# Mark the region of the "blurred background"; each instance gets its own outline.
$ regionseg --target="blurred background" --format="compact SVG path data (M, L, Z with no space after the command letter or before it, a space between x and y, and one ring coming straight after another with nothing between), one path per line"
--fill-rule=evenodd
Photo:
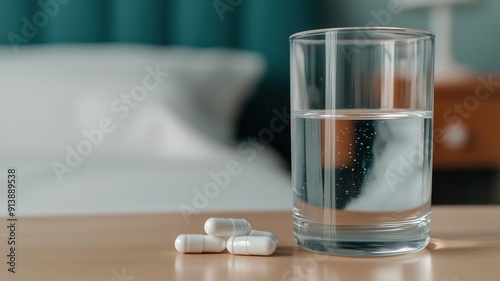
M175 87L189 87L207 91L206 95L193 94L187 102L181 97L156 103L170 102L175 116L212 140L228 143L252 156L246 144L260 141L271 148L273 169L283 169L282 179L286 178L290 163L290 133L286 115L289 111L289 36L296 32L318 28L352 26L395 26L428 29L437 33L437 67L435 101L435 127L441 135L435 141L433 188L433 204L485 204L500 203L500 147L500 54L500 16L500 2L494 0L458 1L393 0L360 1L210 0L2 0L0 4L0 42L3 46L0 58L4 60L2 84L9 84L2 91L7 100L5 108L24 109L28 115L32 112L22 105L13 108L8 98L21 102L9 94L19 87L28 89L25 99L37 96L36 89L43 86L44 69L53 74L51 93L61 89L56 82L67 81L69 89L74 78L63 77L69 73L88 81L82 89L93 83L96 87L109 83L94 79L134 66L140 70L165 60L165 67L177 83ZM13 135L2 148L4 158L21 167L30 161L17 160L12 147L34 146L34 139L18 141L26 135ZM96 103L94 99L99 91L83 95L80 90L77 99L91 112L114 101L112 97ZM31 130L29 124L40 116L22 117L24 121L10 117L4 113L2 126L25 127L25 133ZM79 138L57 142L56 150L48 159L63 159L67 155L66 144L76 145ZM264 138L263 131L277 115L276 111L281 113L284 129L273 130L272 137ZM54 99L34 98L55 108L68 106L61 97L47 95ZM36 173L53 175L54 163L45 161L43 169L35 169ZM229 89L218 90L214 85L228 85L232 82L235 90L245 93L232 95ZM103 114L83 122L82 128L94 126ZM132 145L162 148L162 144L141 141ZM487 98L477 98L478 85L489 91ZM132 76L124 75L113 80L118 84ZM148 132L144 134L159 142L163 139ZM216 137L209 132L227 126ZM448 122L453 116L461 118L459 123ZM33 76L43 80L30 86ZM124 132L116 138L126 139L131 137ZM89 68L85 63L96 61L95 68ZM252 149L260 152L261 146L252 143ZM196 74L179 77L182 71ZM27 134L31 137L42 137L42 133ZM207 115L194 116L200 111L206 110ZM283 187L289 183L285 180L280 180ZM126 63L127 59L135 62L132 66ZM13 66L23 66L19 69L13 72ZM179 111L179 104L188 106ZM179 150L172 146L169 153ZM88 117L85 109L80 115ZM136 134L142 134L135 129L130 129ZM41 146L33 151L47 149ZM179 149L191 149L180 145Z

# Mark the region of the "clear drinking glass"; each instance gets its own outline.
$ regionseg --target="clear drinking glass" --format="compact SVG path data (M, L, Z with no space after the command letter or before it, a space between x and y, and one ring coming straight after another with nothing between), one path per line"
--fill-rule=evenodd
M434 35L426 31L410 29L377 27L361 28L340 28L306 31L290 36L291 53L292 172L294 197L293 219L295 240L302 248L317 252L345 255L390 255L412 252L424 248L429 241L431 196Z

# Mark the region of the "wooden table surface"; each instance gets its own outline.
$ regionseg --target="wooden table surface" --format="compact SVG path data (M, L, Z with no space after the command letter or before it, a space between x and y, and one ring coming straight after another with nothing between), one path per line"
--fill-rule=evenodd
M298 248L293 241L292 233L291 214L287 212L239 213L205 213L191 216L188 224L180 214L50 217L19 218L16 225L16 274L8 272L7 255L7 221L3 217L0 232L0 280L63 280L67 281L90 280L116 281L147 280L321 280L437 280L441 281L490 280L500 280L500 206L438 206L432 208L432 238L428 247L420 252L398 256L369 258L330 256L311 253ZM270 230L276 233L279 239L279 245L274 255L268 257L246 256L235 256L225 252L218 254L180 254L175 251L173 243L176 236L182 233L203 233L203 222L211 216L247 218L256 229Z

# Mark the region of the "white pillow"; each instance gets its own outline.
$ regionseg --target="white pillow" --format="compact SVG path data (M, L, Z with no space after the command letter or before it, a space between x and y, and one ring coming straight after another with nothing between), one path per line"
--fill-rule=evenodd
M174 157L210 157L224 150L224 145L232 142L237 116L243 102L253 90L263 71L264 65L260 56L252 53L218 49L204 49L115 45L45 45L22 47L16 55L9 47L0 48L0 95L3 101L0 105L0 126L4 131L0 143L3 155L46 155L61 161L68 152L67 146L74 150L85 139L90 140L81 132L96 130L104 119L108 119L115 128L112 133L104 134L101 142L93 147L93 154L134 153L140 155L156 155ZM169 74L159 78L162 82L156 88L149 90L144 100L136 103L136 108L129 107L129 113L124 119L124 111L117 112L118 105L126 104L121 99L123 94L130 95L134 88L143 84L145 77L158 70Z

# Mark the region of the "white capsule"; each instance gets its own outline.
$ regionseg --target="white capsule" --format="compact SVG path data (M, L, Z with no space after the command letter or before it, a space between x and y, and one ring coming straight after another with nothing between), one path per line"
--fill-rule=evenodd
M265 256L273 254L277 246L277 242L270 237L262 236L233 236L228 239L226 245L227 249L231 254L244 255L263 255Z
M227 237L232 236L237 236L248 235L251 231L251 226L249 222L244 219L228 218L209 218L205 223L204 228L205 232L209 235L214 236L223 236Z
M257 230L253 230L247 235L250 236L260 236L269 237L273 239L277 244L278 242L278 240L276 235L272 232Z
M200 234L180 234L176 239L174 244L177 251L181 253L195 253L210 252L215 253L224 251L226 245L225 240L221 237L204 235Z

